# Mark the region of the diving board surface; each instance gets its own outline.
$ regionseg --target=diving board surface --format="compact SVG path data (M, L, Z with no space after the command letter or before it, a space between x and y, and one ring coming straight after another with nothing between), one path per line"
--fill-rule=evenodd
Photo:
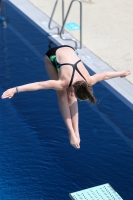
M119 195L110 185L110 184L106 183L108 184L105 184L98 186L90 188L75 192L69 194L69 196L70 196L72 200L123 200Z

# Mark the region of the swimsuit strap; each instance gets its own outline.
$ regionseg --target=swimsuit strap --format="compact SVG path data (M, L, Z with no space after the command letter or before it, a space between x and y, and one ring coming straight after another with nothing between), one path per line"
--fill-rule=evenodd
M73 64L69 63L62 63L64 64L59 64L60 67L64 65L71 65L73 68Z
M69 88L71 86L74 76L75 70L82 76L85 81L86 81L85 77L83 76L77 67L77 65L80 61L81 62L83 61L79 60L74 64L68 63L59 64L60 67L64 65L71 65L73 68L73 70L71 78L69 85Z
M75 64L71 65L73 66L73 70L71 78L69 85L69 88L72 84L72 83L74 76L75 70L83 77L86 82L86 80L84 76L83 76L77 67L77 65L80 61L81 63L81 60L78 60Z

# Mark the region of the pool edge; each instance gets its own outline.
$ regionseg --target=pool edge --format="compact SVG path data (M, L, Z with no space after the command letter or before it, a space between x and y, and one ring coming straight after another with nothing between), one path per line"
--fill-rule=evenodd
M7 0L7 2L12 4L13 5L18 9L32 21L37 25L35 26L40 28L38 29L43 32L44 31L48 33L49 35L49 39L58 45L67 44L73 46L74 43L70 41L69 42L63 40L57 35L55 30L49 30L48 27L49 17L43 13L37 8L33 5L27 0ZM118 98L132 110L133 110L133 97L131 93L132 90L133 92L133 86L127 79L123 78L117 78L115 79L111 79L106 81L102 81L101 83ZM83 46L83 48L77 50L79 56L83 62L92 74L99 73L105 71L116 71L109 66L109 65L104 62L87 48ZM67 38L73 38L70 34L66 33L65 34ZM54 21L53 24L58 26ZM80 43L76 40L78 44Z

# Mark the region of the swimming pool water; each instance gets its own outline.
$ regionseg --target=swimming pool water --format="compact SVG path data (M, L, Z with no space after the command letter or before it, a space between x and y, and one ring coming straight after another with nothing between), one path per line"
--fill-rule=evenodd
M98 104L94 106L84 102L79 102L79 123L81 139L81 150L76 150L70 146L67 131L59 111L55 91L51 90L16 94L13 99L0 100L0 199L5 200L23 200L27 199L31 200L57 200L62 199L66 200L70 199L68 193L106 183L110 183L113 188L117 191L124 200L131 200L133 197L132 191L133 185L133 135L132 127L133 121L133 112L109 91L103 87L101 83L94 85L94 92L98 100ZM48 79L43 62L43 56L48 49L50 45L55 46L47 39L48 35L37 27L35 24L28 19L8 2L6 3L7 24L7 28L3 29L1 23L0 32L0 67L1 71L0 76L0 95L6 89L14 86Z

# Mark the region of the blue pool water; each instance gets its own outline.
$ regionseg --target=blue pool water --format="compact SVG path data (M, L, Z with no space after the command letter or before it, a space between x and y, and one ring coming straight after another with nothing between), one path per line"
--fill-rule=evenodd
M66 129L59 111L55 91L51 90L16 94L13 99L0 100L0 200L61 200L59 199L70 200L68 193L103 184L108 182L117 191L124 200L129 200L133 199L133 131L132 127L133 121L133 112L100 83L94 85L94 91L99 103L95 106L89 104L85 102L79 102L79 123L81 139L81 150L76 150L70 146ZM32 22L15 9L8 3L6 6L7 24L7 28L4 30L1 22L0 31L0 95L6 89L14 86L48 79L43 62L43 56L51 45L47 33L43 32Z

